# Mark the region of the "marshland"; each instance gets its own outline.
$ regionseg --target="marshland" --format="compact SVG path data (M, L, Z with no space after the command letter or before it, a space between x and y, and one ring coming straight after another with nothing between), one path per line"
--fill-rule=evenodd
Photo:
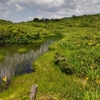
M0 22L0 100L8 100L13 99L19 96L21 98L17 98L17 100L29 100L29 94L32 84L38 84L38 90L36 96L36 100L100 100L100 14L95 14L92 15L73 16L69 18L53 19L40 19L36 18L30 21L25 22L13 23L13 22L1 19ZM26 93L28 95L22 95Z

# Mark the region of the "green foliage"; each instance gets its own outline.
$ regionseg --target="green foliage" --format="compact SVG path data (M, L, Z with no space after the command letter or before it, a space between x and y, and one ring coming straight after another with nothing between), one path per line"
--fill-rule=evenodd
M0 81L0 92L3 92L1 91L6 90L6 84L1 78Z
M2 54L0 54L0 62L4 60L4 55Z
M7 26L6 24L6 27L4 26L1 27L0 32L0 44L9 43L31 43L35 40L36 42L36 40L40 40L40 36L41 37L39 33L35 33L37 34L33 33L33 31L28 30L29 31L31 32L27 32L27 30L26 26L22 27L21 25L20 27L17 25L13 26L15 25L10 26L12 25L8 26L10 25Z
M55 53L55 58L54 63L58 66L60 67L61 71L65 73L70 75L73 74L74 70L73 69L69 64L70 64L67 58L66 58L58 52Z
M94 90L86 91L84 92L83 96L83 100L99 100L100 98L99 92L100 94L99 90L95 89Z
M37 40L40 39L40 33L36 33L38 34L34 34L33 39Z
M2 78L0 78L0 92L2 92L4 90L8 89L10 82L7 78L7 76L6 76Z
M20 95L24 92L29 92L32 84L38 84L39 87L37 93L37 100L40 98L45 99L45 95L47 95L52 98L56 100L100 100L100 47L100 13L95 15L74 16L70 18L64 18L57 20L52 20L54 19L48 20L39 20L39 22L38 23L33 21L15 24L13 25L2 25L0 28L0 44L3 43L34 43L34 41L38 41L45 37L45 36L49 36L53 34L57 34L60 33L64 35L64 37L60 40L52 44L49 48L49 52L48 52L40 57L34 62L32 64L35 69L35 73L27 74L20 76L14 77L10 86L8 90L1 93L0 94L0 99L3 99L8 100ZM20 98L28 100L29 99L29 95L25 96Z
M100 22L99 24L100 18L99 20L100 15L98 14L96 15L90 15L78 16L74 16L70 18L54 19L50 19L52 20L41 18L43 19L34 18L33 21L24 22L18 23L13 23L10 21L2 20L1 18L0 23L1 23L0 26L0 44L11 43L33 43L37 41L39 41L43 38L40 37L43 37L43 34L48 35L52 34L51 31L53 31L54 33L54 31L66 29L68 27L86 27L90 28L88 27L100 28Z
M40 20L38 18L34 18L33 20L34 22L38 22Z
M13 24L13 22L1 19L0 20L0 25L11 24Z
M18 51L20 53L26 53L27 52L27 48L19 48Z

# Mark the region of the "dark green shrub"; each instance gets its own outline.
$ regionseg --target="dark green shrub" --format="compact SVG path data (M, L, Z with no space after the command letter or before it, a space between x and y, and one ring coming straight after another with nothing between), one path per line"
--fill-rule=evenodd
M37 40L40 39L40 33L36 33L38 34L34 34L33 39Z
M70 74L69 75L73 74L74 70L70 65L68 61L65 56L62 55L58 52L56 52L54 57L55 57L54 63L58 66L60 67L58 68L62 69L60 70L66 74Z

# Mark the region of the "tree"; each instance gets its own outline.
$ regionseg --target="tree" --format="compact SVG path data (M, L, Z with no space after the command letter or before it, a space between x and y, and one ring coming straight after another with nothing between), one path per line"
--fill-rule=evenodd
M34 18L33 21L35 22L39 22L39 19L38 18Z

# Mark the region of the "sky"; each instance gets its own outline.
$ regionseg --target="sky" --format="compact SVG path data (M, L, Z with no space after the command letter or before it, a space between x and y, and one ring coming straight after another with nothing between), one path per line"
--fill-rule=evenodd
M96 14L100 13L100 0L0 0L0 19L10 20L10 21L14 22L29 21L34 19L35 18L46 18L50 19L54 18L53 19L57 18L70 17L74 15L79 16L79 15L90 14Z

